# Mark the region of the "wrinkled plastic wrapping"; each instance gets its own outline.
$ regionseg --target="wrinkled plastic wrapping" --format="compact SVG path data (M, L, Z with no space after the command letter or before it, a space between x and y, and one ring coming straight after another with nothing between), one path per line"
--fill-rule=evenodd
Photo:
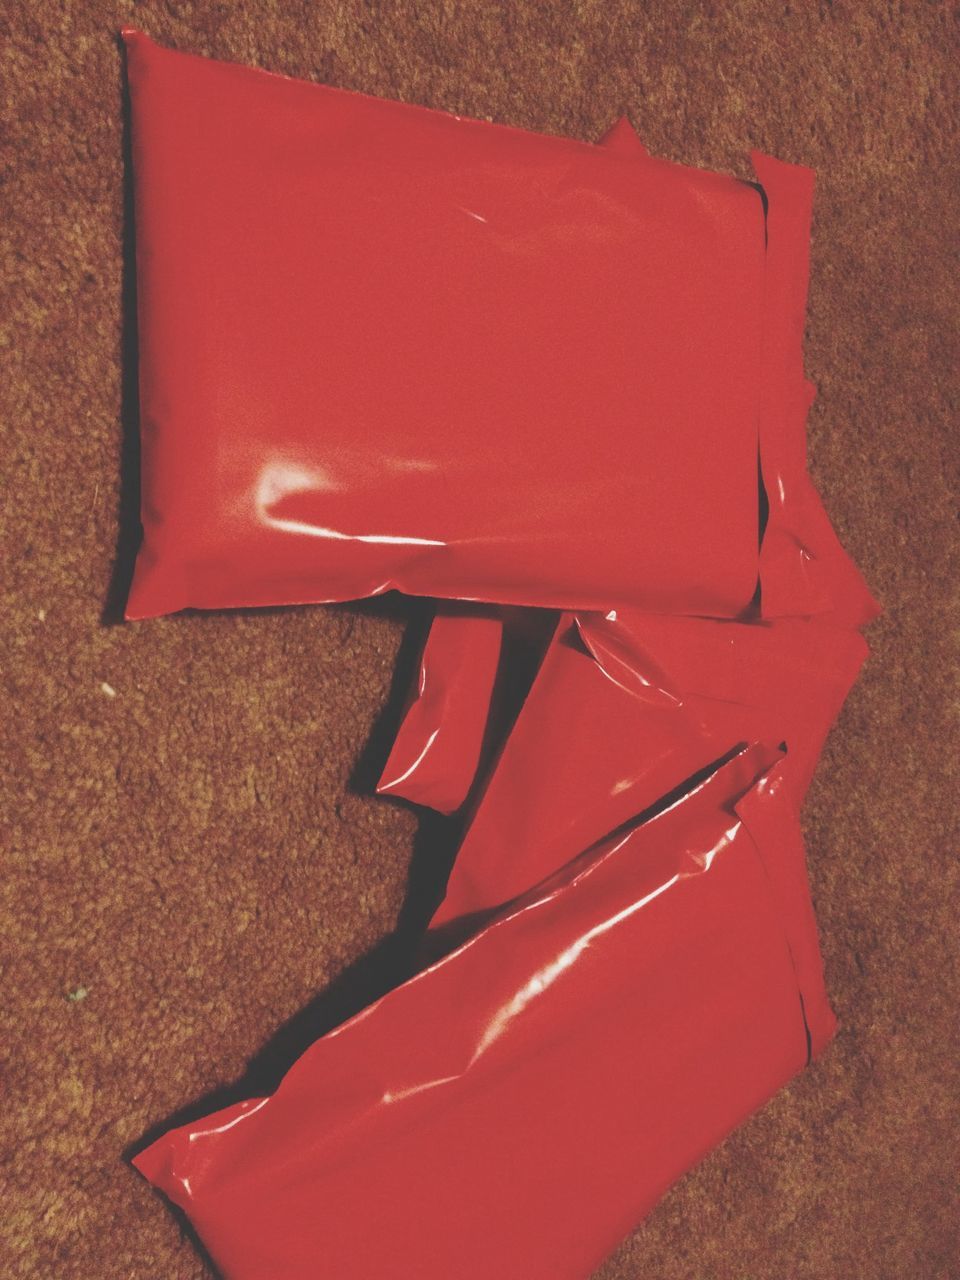
M477 773L501 656L504 623L499 616L440 614L434 618L420 658L415 689L377 786L380 794L395 795L448 814L461 807Z
M127 610L133 619L182 609L350 600L396 588L412 594L550 607L604 609L614 602L683 613L736 616L751 602L757 580L759 505L756 480L765 220L760 195L752 185L645 156L458 118L160 49L141 35L127 35L137 241L144 538Z
M421 651L416 678L394 742L376 788L379 794L402 798L448 815L461 810L513 725L554 632L558 615L551 611L509 607L487 612L457 610L448 604L436 613Z
M218 1266L231 1278L311 1280L316 1276L538 1280L584 1280L678 1175L808 1061L808 1042L793 957L766 862L780 858L777 828L795 823L793 808L760 776L775 753L752 747L658 818L598 846L461 948L310 1048L271 1097L244 1103L166 1136L137 1157L138 1167L189 1213ZM739 811L748 799L771 810L772 847Z
M185 1211L225 1277L584 1280L678 1176L826 1046L833 1033L798 817L824 739L867 653L857 629L878 609L837 539L806 470L804 428L812 393L801 366L813 173L754 153L757 187L650 159L626 120L597 147L500 128L169 53L127 32L136 178L145 531L128 613L137 618L182 608L342 599L397 588L444 598L552 608L515 648L533 611L439 606L379 791L464 816L464 837L424 953L442 958L309 1048L274 1091L168 1132L136 1156L136 1167ZM502 705L521 653L536 672L519 708Z
M524 892L603 835L651 807L742 742L763 741L787 745L782 784L797 811L823 741L867 652L858 634L799 620L756 625L638 615L613 622L595 615L561 625L467 830L434 926L482 913Z

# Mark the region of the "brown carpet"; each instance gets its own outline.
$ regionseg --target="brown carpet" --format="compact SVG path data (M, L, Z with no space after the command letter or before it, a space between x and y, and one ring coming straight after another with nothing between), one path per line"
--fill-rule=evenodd
M527 127L595 139L625 105L653 153L744 174L750 144L819 170L807 366L821 393L811 416L811 465L839 531L888 611L871 632L874 655L829 743L806 814L811 870L841 1034L826 1057L687 1177L599 1274L605 1280L943 1280L960 1275L957 1229L957 686L957 457L953 257L957 228L957 38L950 5L937 3L643 4L605 0L544 4L211 2L3 3L2 406L5 785L0 946L3 960L2 1277L191 1280L209 1274L175 1220L120 1156L149 1127L242 1073L255 1050L254 1083L269 1082L303 1043L402 972L450 833L365 794L390 722L389 691L406 609L305 609L118 624L135 502L135 367L121 337L132 286L125 265L122 79L115 30L129 20L172 46ZM389 937L404 903L412 854L415 878L399 934Z

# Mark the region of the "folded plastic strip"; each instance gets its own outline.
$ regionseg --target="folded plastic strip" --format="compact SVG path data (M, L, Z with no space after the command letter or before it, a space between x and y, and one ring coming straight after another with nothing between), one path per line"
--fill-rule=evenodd
M750 832L766 871L789 945L803 1006L811 1059L820 1055L835 1033L837 1022L826 992L817 925L810 893L805 848L789 781L785 776L785 762L773 767L736 805L736 811Z
M406 711L376 789L379 794L398 796L449 815L461 807L477 773L503 641L503 623L500 615L437 613L432 621L419 662L416 691Z
M184 1209L226 1280L313 1280L319 1274L359 1280L388 1275L394 1280L583 1280L682 1173L807 1062L809 1044L795 968L768 869L796 820L793 805L778 805L775 788L761 798L769 824L761 833L738 815L777 753L751 746L659 816L605 842L513 906L468 943L311 1047L268 1098L253 1099L169 1133L136 1157L139 1171Z
M755 150L750 157L767 199L767 257L764 304L764 348L760 426L760 458L769 511L760 554L761 603L764 617L827 615L849 626L861 626L881 611L856 567L841 545L807 470L805 422L816 390L804 375L802 350L809 274L810 235L815 174L807 167L787 164Z

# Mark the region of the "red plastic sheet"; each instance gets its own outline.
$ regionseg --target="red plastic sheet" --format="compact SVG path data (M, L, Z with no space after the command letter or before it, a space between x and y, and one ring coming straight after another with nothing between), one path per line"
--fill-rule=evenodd
M432 622L419 663L416 687L377 787L380 794L400 796L448 815L461 807L477 772L501 656L504 626L500 616L438 613Z
M420 657L416 681L376 792L410 801L449 815L463 809L466 801L476 799L476 783L487 775L489 766L513 725L555 631L559 615L552 611L507 607L485 612L451 612L454 606L447 605L435 614Z
M181 609L348 600L397 588L412 594L562 608L607 608L613 602L682 613L736 616L750 603L757 582L759 503L756 474L765 224L761 197L750 184L632 153L476 122L164 50L128 31L138 276L144 540L127 609L133 619Z
M792 803L763 777L777 753L756 746L745 751L659 817L599 845L464 946L310 1048L270 1098L253 1100L167 1134L136 1158L139 1169L188 1213L219 1268L234 1280L347 1278L583 1280L679 1175L808 1061L808 1040L795 963L770 871L796 821ZM764 812L755 829L751 809Z
M844 552L806 469L806 417L816 390L804 376L802 350L809 271L810 231L814 185L814 171L801 166L788 165L754 150L750 157L767 199L767 260L764 307L764 346L760 425L760 466L769 505L761 550L761 600L763 617L818 615L852 627L864 625L880 611L856 566Z

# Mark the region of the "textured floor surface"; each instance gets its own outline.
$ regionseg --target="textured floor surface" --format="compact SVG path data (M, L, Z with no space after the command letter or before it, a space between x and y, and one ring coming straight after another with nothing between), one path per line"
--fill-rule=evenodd
M957 462L954 250L957 242L957 39L949 5L936 3L640 4L614 0L535 4L257 2L2 3L2 275L2 599L5 781L0 936L3 1076L0 1275L13 1278L195 1280L209 1273L174 1219L120 1156L149 1127L241 1074L255 1051L254 1081L268 1083L297 1049L399 973L445 833L365 794L402 632L402 608L270 611L118 625L135 501L135 368L124 356L124 319L131 297L125 262L122 76L115 31L128 20L173 46L504 122L592 139L626 106L652 153L743 174L751 144L819 170L806 366L820 391L810 422L812 468L841 535L887 609L870 633L874 655L827 747L805 817L830 987L843 1029L827 1055L685 1179L598 1275L606 1280L943 1280L960 1275L957 1229L957 683Z

